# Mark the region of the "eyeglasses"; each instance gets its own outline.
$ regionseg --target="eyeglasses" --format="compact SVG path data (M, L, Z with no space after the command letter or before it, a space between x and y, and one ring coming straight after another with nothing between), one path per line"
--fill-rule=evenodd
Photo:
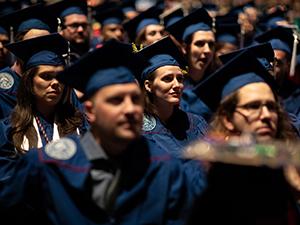
M241 113L241 111L236 111L246 117L250 119L250 120L254 120L261 116L263 107L266 107L269 113L273 114L277 114L279 110L279 106L278 103L271 101L265 102L265 103L258 101L254 101L243 105L237 105L236 108L240 108L244 110L244 113Z
M66 27L68 27L73 30L76 30L80 27L82 27L83 30L87 29L88 25L88 23L74 23L70 24L65 24Z

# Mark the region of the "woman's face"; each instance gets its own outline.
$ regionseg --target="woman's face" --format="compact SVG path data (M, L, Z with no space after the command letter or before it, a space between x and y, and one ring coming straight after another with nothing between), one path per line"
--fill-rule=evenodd
M188 45L186 50L187 52L187 56L189 64L189 65L193 70L200 71L205 71L206 69L212 61L213 60L214 50L215 40L214 33L211 31L198 31L193 34L192 42Z
M145 29L145 40L142 44L146 46L151 44L155 42L156 41L160 40L164 35L164 27L161 25L148 25Z
M145 81L145 87L147 91L153 94L153 98L154 104L160 105L163 104L179 105L182 93L184 86L183 81L184 83L184 76L181 70L178 66L165 66L158 68L154 73L155 77L152 83L148 80Z
M43 65L39 66L38 72L34 75L33 80L33 93L35 97L36 105L45 106L55 106L59 102L61 98L63 93L64 85L59 82L56 78L57 73L63 70L63 66L58 66Z

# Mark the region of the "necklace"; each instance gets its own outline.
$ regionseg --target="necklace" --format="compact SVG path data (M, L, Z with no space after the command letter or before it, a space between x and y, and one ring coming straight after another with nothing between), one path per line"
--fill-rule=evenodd
M48 137L46 133L43 125L42 125L38 116L35 116L36 121L40 131L42 132L42 134L46 141L46 143L49 143L50 142Z

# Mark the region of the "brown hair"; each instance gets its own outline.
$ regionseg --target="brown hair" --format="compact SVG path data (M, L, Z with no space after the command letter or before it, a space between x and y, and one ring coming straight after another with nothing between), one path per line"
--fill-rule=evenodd
M12 128L10 133L12 141L15 147L19 153L24 153L24 149L20 148L23 142L24 135L28 138L29 142L29 148L37 147L37 134L35 129L33 125L33 120L35 112L35 100L33 92L33 78L37 73L39 69L39 66L26 70L21 79L17 94L17 103L11 115L11 124ZM55 122L58 124L58 131L60 136L64 136L76 132L76 129L82 125L84 119L83 114L72 105L70 98L70 94L69 88L65 87L64 93L60 101L57 106Z
M232 133L224 126L223 119L223 118L227 118L230 120L232 119L233 115L239 100L239 91L237 90L224 98L221 102L211 121L212 132L215 132L223 134L226 136L230 135ZM287 114L280 103L277 95L273 93L276 101L278 104L278 119L276 139L283 140L292 140L296 138L296 135L293 129L288 116Z
M153 94L147 91L144 83L139 84L141 85L142 93L144 97L144 110L145 114L154 116L157 115L158 115L156 107L153 102ZM154 83L153 82L155 78L155 71L148 75L146 81L147 79L150 83Z

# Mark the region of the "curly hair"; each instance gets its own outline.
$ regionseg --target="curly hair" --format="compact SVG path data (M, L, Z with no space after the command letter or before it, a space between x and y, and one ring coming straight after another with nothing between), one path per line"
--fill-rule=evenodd
M11 115L11 124L12 128L10 134L12 142L19 153L24 153L24 149L22 149L22 145L24 136L28 137L29 143L29 148L37 147L38 135L33 125L33 121L36 110L35 103L33 88L33 78L37 73L39 69L39 66L26 70L21 79L17 94L17 103ZM83 114L77 109L72 105L70 97L70 88L65 87L63 95L57 106L55 111L56 115L55 120L58 126L58 132L61 137L72 133L76 132L76 129L82 125L84 118Z

